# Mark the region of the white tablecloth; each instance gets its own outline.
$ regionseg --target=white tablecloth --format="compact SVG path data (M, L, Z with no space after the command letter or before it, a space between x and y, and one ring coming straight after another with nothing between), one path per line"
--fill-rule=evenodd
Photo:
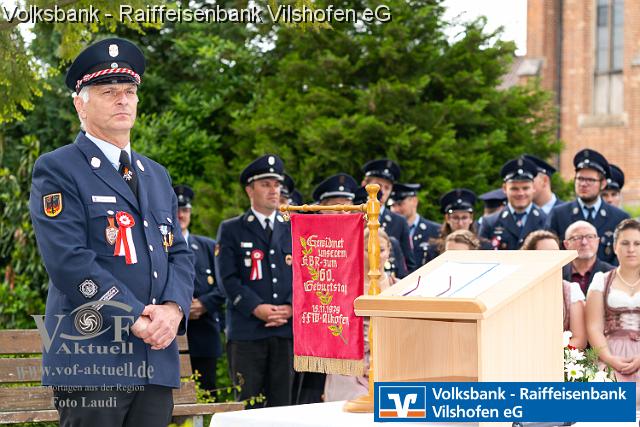
M372 414L362 414L348 413L341 410L345 402L330 402L314 404L257 409L214 414L211 421L210 427L366 427L376 426L381 427L412 427L419 426L440 427L473 426L477 423L412 423L408 422L394 423L374 423ZM638 427L638 422L628 423L576 423L574 427Z

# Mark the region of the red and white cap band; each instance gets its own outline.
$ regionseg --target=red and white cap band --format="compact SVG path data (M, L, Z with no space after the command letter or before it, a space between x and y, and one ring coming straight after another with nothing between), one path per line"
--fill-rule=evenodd
M76 87L76 93L78 93L82 84L86 83L96 78L111 74L127 74L133 77L136 83L136 84L140 84L141 80L140 75L134 71L128 68L109 68L92 73L84 75L81 80L77 80Z

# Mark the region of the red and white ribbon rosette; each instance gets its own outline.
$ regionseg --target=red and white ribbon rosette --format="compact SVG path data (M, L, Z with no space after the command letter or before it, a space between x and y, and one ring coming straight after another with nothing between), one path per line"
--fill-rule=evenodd
M125 256L126 264L133 264L137 263L137 257L131 230L131 228L136 224L131 214L122 211L118 211L115 216L116 221L118 225L118 229L117 238L115 244L114 256Z
M264 257L264 252L258 249L256 249L251 252L251 258L252 262L250 276L250 280L261 280L263 276L262 269L262 262L261 262Z

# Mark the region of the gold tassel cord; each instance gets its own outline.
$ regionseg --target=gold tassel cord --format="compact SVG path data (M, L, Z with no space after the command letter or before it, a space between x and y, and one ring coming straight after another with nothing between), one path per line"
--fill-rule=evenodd
M337 374L351 376L363 376L365 372L365 365L364 360L360 359L359 360L345 359L325 358L310 356L302 356L294 355L294 369L299 372L314 372L330 374Z

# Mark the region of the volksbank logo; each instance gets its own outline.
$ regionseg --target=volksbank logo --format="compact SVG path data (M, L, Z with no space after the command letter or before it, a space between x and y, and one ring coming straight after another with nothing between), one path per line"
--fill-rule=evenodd
M387 385L382 385L376 384L375 391L375 402L374 421L417 421L426 419L426 386L402 385Z

